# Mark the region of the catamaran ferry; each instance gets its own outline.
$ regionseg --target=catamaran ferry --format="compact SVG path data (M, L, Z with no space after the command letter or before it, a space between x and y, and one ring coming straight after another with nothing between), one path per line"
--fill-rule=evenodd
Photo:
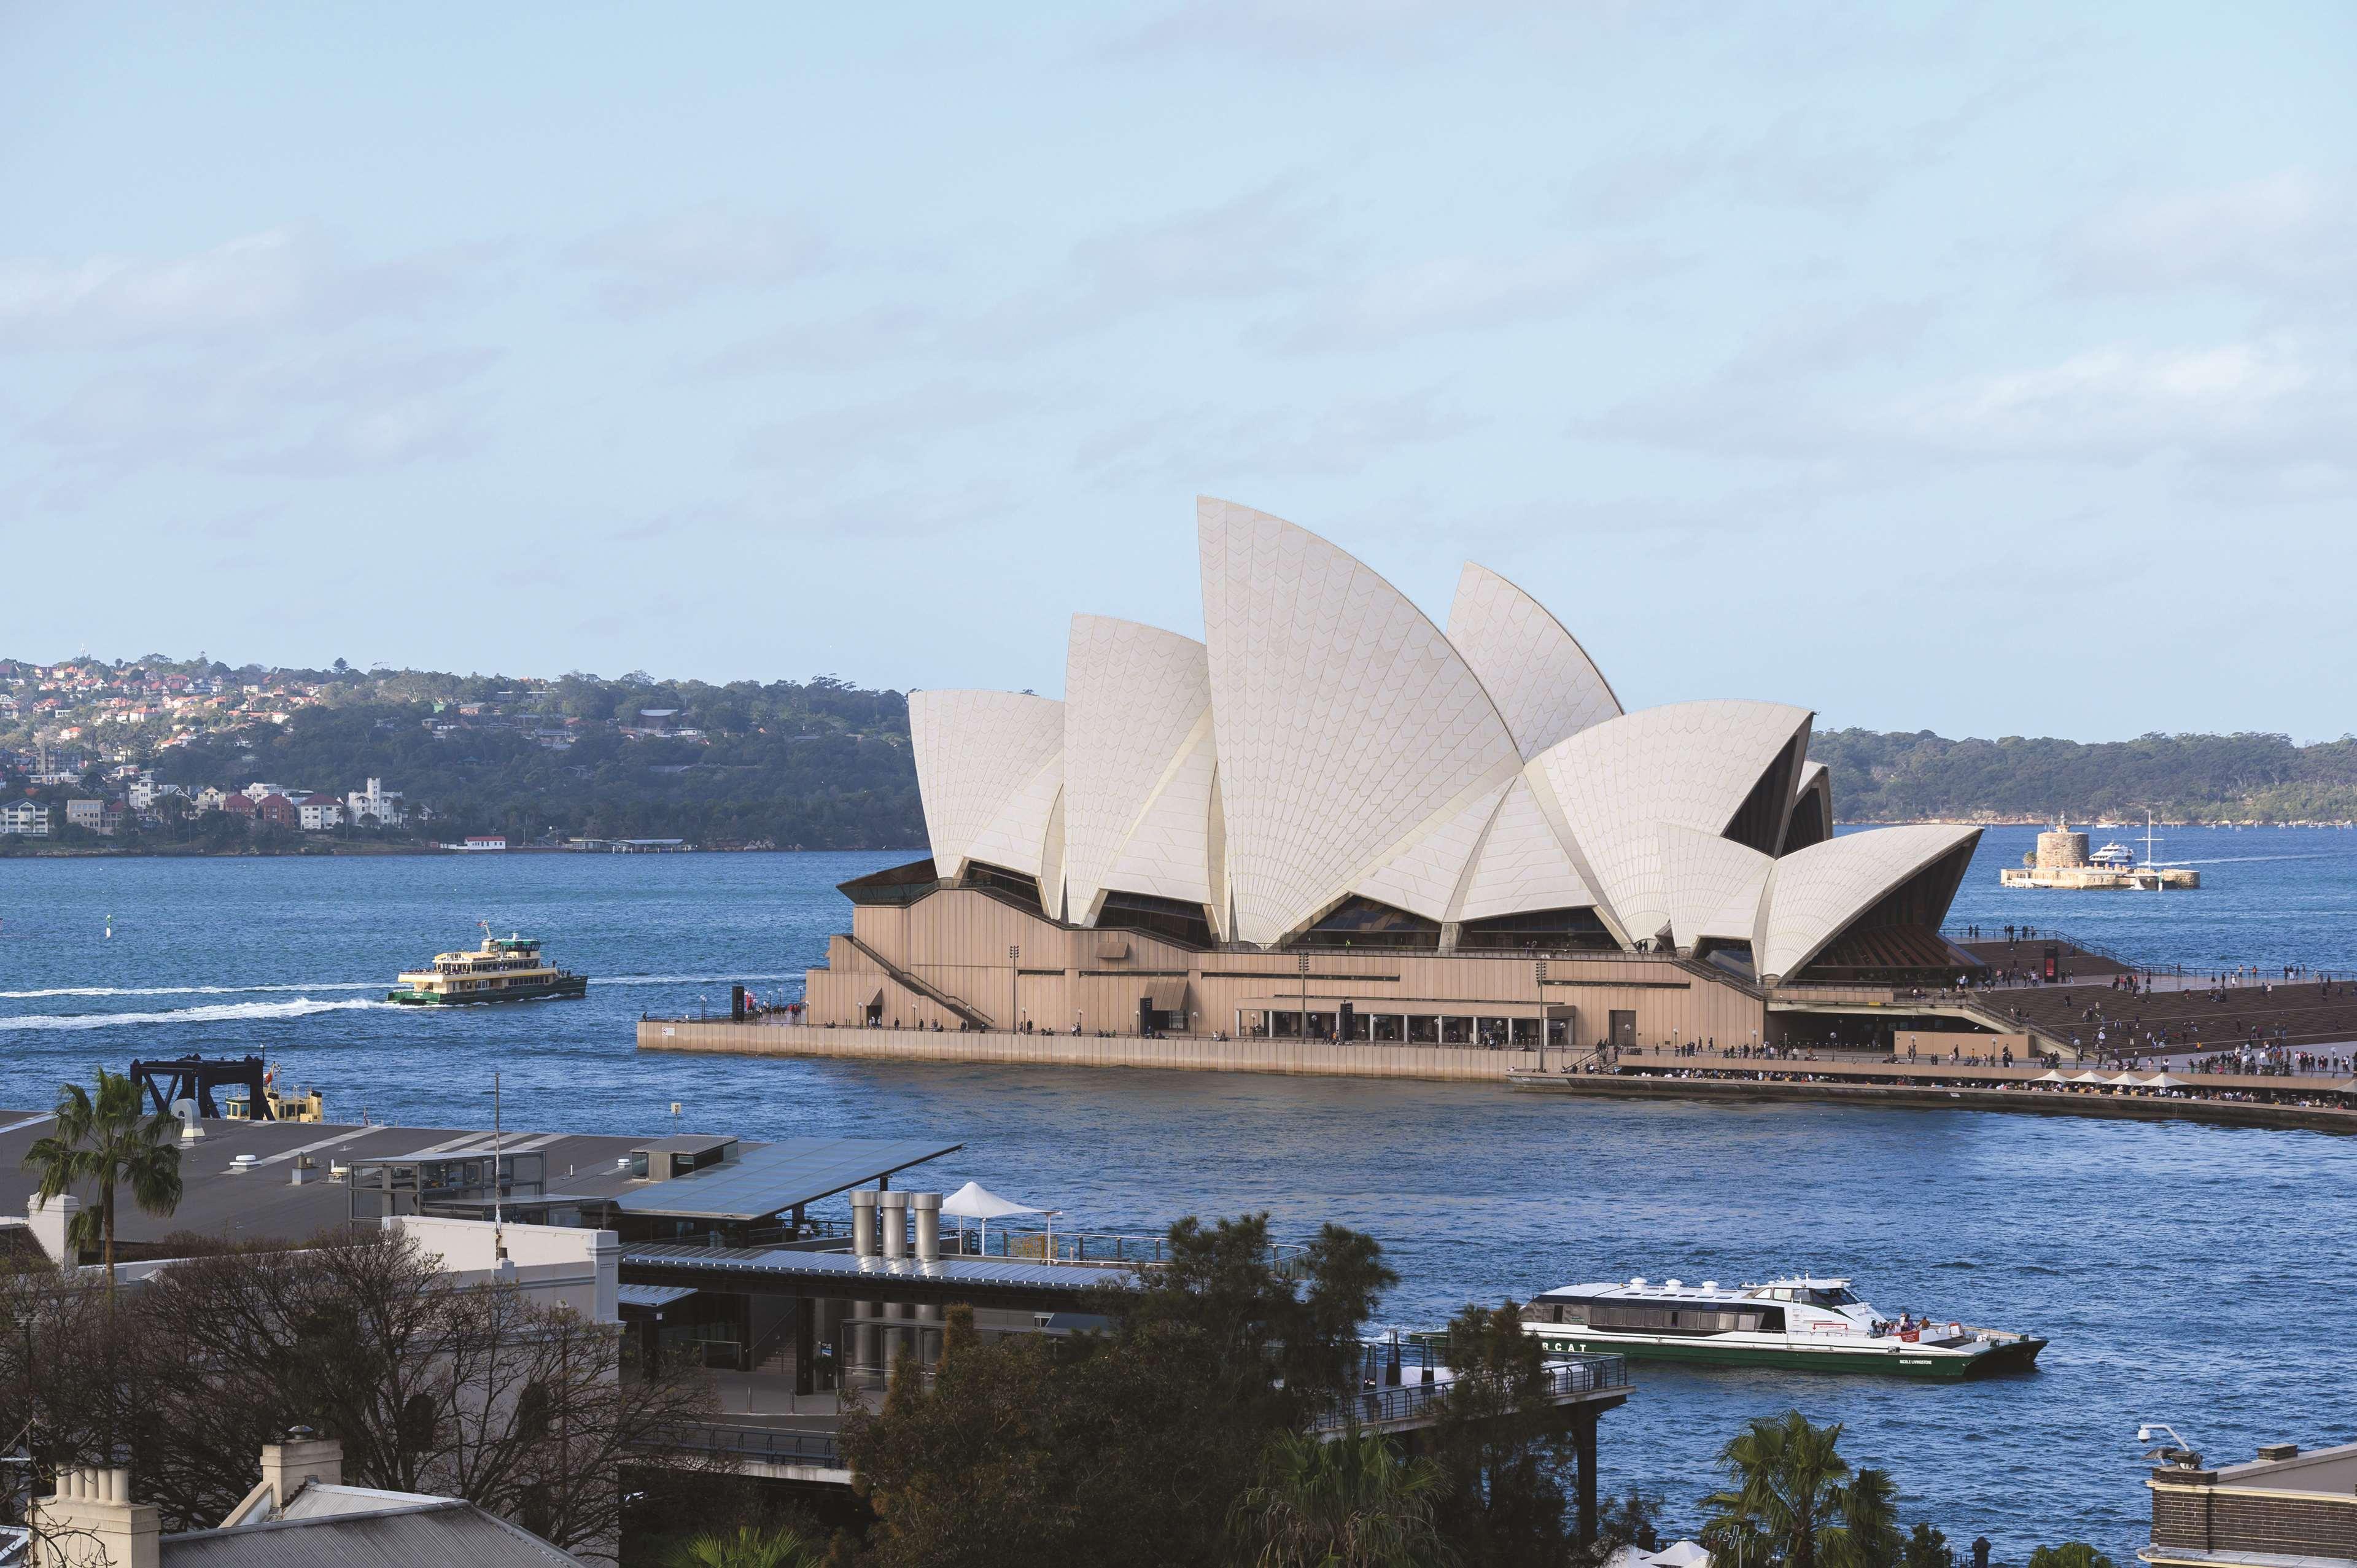
M2029 1368L2049 1341L2030 1335L1974 1327L1959 1322L1919 1320L1910 1314L1888 1320L1850 1290L1851 1281L1802 1276L1730 1288L1710 1280L1693 1287L1674 1279L1655 1285L1640 1276L1624 1283L1572 1284L1535 1295L1523 1310L1524 1328L1555 1350L1614 1352L1632 1358L1818 1369L1860 1370L1932 1379L1953 1379Z
M500 940L490 936L487 934L478 950L438 953L430 969L400 973L400 987L387 992L387 1000L395 1004L437 1005L519 1001L586 995L587 976L554 968L541 957L541 941L515 935Z

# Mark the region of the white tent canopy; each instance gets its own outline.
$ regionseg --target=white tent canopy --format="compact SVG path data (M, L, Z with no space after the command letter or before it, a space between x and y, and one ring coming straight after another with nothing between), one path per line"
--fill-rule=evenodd
M942 1200L941 1211L944 1216L986 1221L1016 1215L1039 1215L1050 1211L1018 1203L992 1193L975 1182L970 1181Z

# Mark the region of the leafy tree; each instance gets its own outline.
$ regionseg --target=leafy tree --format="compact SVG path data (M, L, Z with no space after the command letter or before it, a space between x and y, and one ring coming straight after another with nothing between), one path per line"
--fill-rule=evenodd
M55 1132L33 1143L24 1159L24 1168L39 1171L38 1196L45 1205L85 1184L97 1187L98 1204L80 1209L69 1221L65 1242L71 1252L99 1250L105 1273L104 1287L110 1315L113 1305L118 1187L128 1187L134 1202L145 1212L161 1217L175 1212L182 1196L177 1119L165 1113L144 1114L139 1089L128 1076L113 1074L102 1067L97 1069L98 1092L94 1098L79 1084L63 1085L55 1110Z
M1523 1328L1519 1305L1509 1299L1494 1309L1469 1303L1448 1325L1446 1361L1457 1377L1437 1403L1438 1419L1431 1435L1432 1450L1451 1482L1440 1510L1445 1531L1472 1565L1545 1564L1560 1562L1571 1545L1566 1497L1557 1476L1573 1453L1569 1432L1548 1397L1544 1345Z
M1813 1426L1795 1409L1780 1418L1758 1417L1721 1448L1719 1461L1732 1486L1702 1499L1712 1513L1702 1538L1715 1554L1739 1554L1747 1563L1778 1564L1787 1568L1878 1568L1896 1562L1902 1547L1892 1515L1893 1491L1887 1473L1870 1469L1851 1477L1851 1466L1836 1451L1842 1425Z
M2057 1546L2042 1546L2033 1550L2029 1560L2028 1568L2116 1568L2112 1559L2083 1541L2071 1541Z
M1598 1562L1609 1561L1621 1547L1632 1547L1643 1552L1658 1552L1663 1546L1657 1522L1663 1509L1663 1499L1660 1494L1647 1494L1633 1484L1624 1497L1605 1499L1598 1509L1598 1538L1590 1555Z
M1954 1559L1944 1534L1928 1522L1918 1522L1903 1547L1901 1557L1902 1568L1953 1568Z
M1395 1281L1372 1239L1332 1226L1281 1266L1269 1245L1265 1215L1205 1226L1191 1219L1170 1229L1168 1263L1135 1292L1107 1292L1095 1305L1111 1327L1062 1339L1024 1334L985 1343L965 1309L952 1309L941 1364L930 1383L912 1359L901 1361L879 1411L852 1411L843 1424L844 1451L877 1520L867 1558L878 1568L1015 1564L1192 1564L1219 1561L1232 1545L1227 1524L1245 1493L1264 1481L1263 1458L1274 1438L1303 1429L1355 1382L1356 1338L1380 1292Z
M731 1536L705 1532L682 1546L667 1559L668 1568L819 1568L827 1555L823 1548L798 1530L789 1528L764 1530L745 1525Z
M1306 1433L1283 1433L1272 1439L1264 1459L1264 1478L1245 1493L1232 1515L1231 1525L1256 1568L1421 1568L1450 1560L1436 1518L1435 1502L1448 1484L1443 1471L1428 1459L1405 1459L1386 1437L1370 1433L1327 1441Z

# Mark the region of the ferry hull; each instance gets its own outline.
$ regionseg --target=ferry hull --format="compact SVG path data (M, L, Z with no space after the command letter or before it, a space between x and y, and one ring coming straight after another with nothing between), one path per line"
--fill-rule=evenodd
M587 978L581 975L567 975L549 983L461 993L424 993L400 987L387 992L387 1000L397 1004L428 1006L457 1006L586 996Z
M1764 1367L1803 1370L1846 1372L1953 1381L2000 1373L2030 1370L2047 1341L2032 1337L2001 1343L1975 1353L1930 1353L1877 1348L1848 1350L1831 1347L1806 1348L1761 1343L1730 1343L1713 1337L1658 1339L1557 1332L1538 1335L1550 1348L1591 1353L1619 1354L1632 1359L1655 1359L1713 1365Z

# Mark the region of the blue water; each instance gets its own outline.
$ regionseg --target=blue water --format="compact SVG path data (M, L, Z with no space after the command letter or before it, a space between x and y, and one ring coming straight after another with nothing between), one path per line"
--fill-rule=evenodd
M1487 1088L1162 1073L905 1067L637 1055L630 1027L640 1014L723 1008L731 980L789 994L849 912L832 885L905 855L0 861L0 1108L45 1108L59 1079L143 1056L263 1051L328 1092L330 1115L483 1125L496 1069L510 1127L630 1133L668 1128L675 1100L691 1125L760 1137L812 1133L942 1134L966 1144L935 1173L1064 1209L1066 1225L1120 1230L1265 1208L1284 1232L1333 1219L1374 1232L1403 1275L1383 1318L1429 1327L1462 1303L1598 1277L1748 1278L1799 1267L1855 1274L1877 1305L2040 1331L2056 1341L2033 1376L1951 1388L1799 1375L1639 1369L1638 1394L1603 1425L1607 1482L1660 1489L1689 1527L1717 1446L1743 1419L1792 1407L1847 1424L1844 1452L1895 1472L1910 1521L1928 1518L1962 1543L1983 1532L2014 1563L2040 1541L2077 1535L2126 1561L2149 1517L2133 1433L2138 1420L2170 1422L2213 1457L2248 1456L2256 1443L2357 1438L2340 1369L2357 1231L2340 1206L2357 1176L2357 1141L2314 1134L1959 1113L1533 1101ZM1995 886L2035 830L1993 830L1957 903L1955 919L2046 925L2162 961L2357 968L2357 833L2303 830L2173 833L2167 854L2201 864L2208 886L2188 895L2009 893ZM376 999L397 969L472 939L477 918L547 937L554 956L595 976L588 1000L447 1013L397 1009Z

